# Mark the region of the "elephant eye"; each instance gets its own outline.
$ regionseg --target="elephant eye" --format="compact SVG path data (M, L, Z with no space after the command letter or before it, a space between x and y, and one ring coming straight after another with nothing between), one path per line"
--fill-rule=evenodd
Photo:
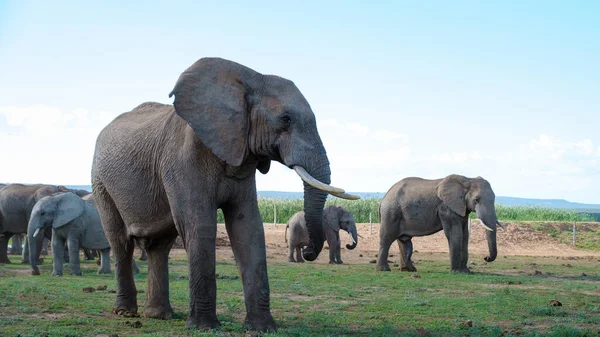
M46 215L44 214L46 213L42 211L40 214L42 216Z
M291 117L288 115L283 115L281 118L282 123L284 130L286 130L290 127L291 123Z
M480 197L477 197L476 196L475 201L476 204L480 202Z

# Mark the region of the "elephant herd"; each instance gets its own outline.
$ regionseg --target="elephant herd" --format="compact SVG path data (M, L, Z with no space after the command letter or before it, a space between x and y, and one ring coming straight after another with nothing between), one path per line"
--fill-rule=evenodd
M216 255L217 209L223 210L226 228L242 282L246 311L245 325L252 330L275 331L276 325L270 311L270 296L264 230L257 203L256 171L266 175L273 160L295 171L304 183L304 210L290 220L290 261L315 261L328 240L330 264L341 264L339 230L348 230L354 242L347 249L355 248L359 240L353 215L339 206L324 207L328 195L354 200L359 198L331 185L330 163L317 129L315 116L308 102L293 82L277 76L262 74L240 64L220 58L203 58L194 63L180 75L169 97L174 96L174 104L147 102L117 117L104 128L97 137L91 173L93 195L81 197L67 189L49 185L9 185L0 190L0 233L5 234L0 242L0 262L7 262L6 245L11 234L27 232L28 248L34 255L41 249L41 237L51 236L55 275L61 275L64 249L68 247L71 273L80 274L78 248L83 247L100 251L102 262L99 272L110 272L108 249L114 255L117 289L113 310L116 315L138 316L138 308L133 255L136 243L146 251L148 262L148 278L143 315L150 318L170 319L173 313L169 297L168 254L178 236L182 239L189 260L189 313L185 327L207 329L221 326L216 313ZM467 216L475 211L489 231L490 261L496 257L496 249L494 195L489 183L480 177L472 179L453 175L440 180L404 179L392 187L383 200L380 207L381 229L378 270L389 270L387 255L392 241L398 241L402 254L402 270L413 270L411 237L431 234L443 229L449 241L452 272L467 272ZM19 197L8 201L9 191L21 190ZM36 260L31 255L32 269L37 272Z

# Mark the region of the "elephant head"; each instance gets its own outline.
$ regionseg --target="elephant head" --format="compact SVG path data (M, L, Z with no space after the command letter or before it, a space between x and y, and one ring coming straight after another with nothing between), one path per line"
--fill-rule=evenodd
M358 235L355 220L351 212L347 211L346 209L341 206L329 206L324 210L325 216L325 221L331 228L337 232L342 229L349 233L353 241L352 245L346 245L347 249L351 250L356 248L358 241Z
M70 192L62 192L41 198L35 205L31 214L28 226L28 231L30 256L36 256L32 254L37 251L37 242L34 238L39 234L41 230L49 226L55 229L63 226L69 223L78 217L84 212L85 206L83 199ZM35 258L31 258L30 263L34 274L39 275L39 270L37 266L37 262Z
M472 178L472 179L456 175L450 175L442 180L437 189L438 196L447 207L462 217L468 216L469 212L475 212L477 216L480 220L480 224L486 229L486 238L488 242L489 256L485 257L485 261L490 262L494 261L497 256L497 252L496 233L497 225L502 226L497 219L495 208L495 195L488 181L480 177Z
M358 198L347 194L341 189L330 186L330 165L317 129L315 117L309 104L294 83L286 79L271 75L264 75L237 63L219 58L202 58L181 74L170 96L175 95L174 106L177 114L189 124L203 144L225 163L235 167L247 163L256 163L256 168L265 175L269 170L271 160L275 160L296 171L304 182L304 208L307 226L309 231L310 242L303 252L304 258L310 261L315 260L322 249L324 242L322 226L323 207L328 193L345 198Z

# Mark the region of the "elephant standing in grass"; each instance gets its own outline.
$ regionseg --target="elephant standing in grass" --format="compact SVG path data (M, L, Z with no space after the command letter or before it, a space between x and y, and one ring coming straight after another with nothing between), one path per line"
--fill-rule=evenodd
M351 235L353 241L353 245L346 245L346 248L350 250L356 248L358 240L358 235L354 218L352 214L341 206L327 206L323 212L323 231L329 246L329 264L342 264L341 256L340 252L341 244L339 233L340 228L346 231ZM293 215L287 223L285 232L286 242L288 242L287 230L290 229L289 240L289 254L288 261L293 262L304 263L304 260L301 253L301 249L309 244L309 237L303 210ZM294 250L296 253L296 259L294 259Z
M36 184L35 185L11 184L0 189L0 234L4 234L0 239L0 263L10 263L7 254L7 249L8 241L13 234L27 233L27 227L31 212L36 202L44 197L61 191L57 186ZM29 241L26 236L23 252L22 263L29 263ZM39 241L36 247L39 247L34 256L36 260L39 259L43 235L35 239ZM51 231L49 231L44 235L50 240Z
M497 219L495 209L495 195L489 182L480 177L470 178L458 175L451 175L442 179L430 180L419 178L407 178L400 181L390 188L382 200L380 206L380 247L376 269L382 271L389 271L388 254L390 246L396 240L400 248L401 270L406 271L417 271L411 260L412 250L412 237L431 235L443 229L448 240L450 251L451 271L458 273L470 273L467 266L468 256L468 217L471 212L475 212L486 232L489 250L489 256L485 257L485 261L492 262L497 258L496 231L497 225L502 226Z
M28 236L31 241L29 249L33 252L37 250L35 238L42 229L52 226L52 252L54 265L52 275L60 277L63 273L65 242L68 247L70 268L73 275L81 275L79 249L84 248L100 251L101 263L98 273L103 274L110 273L110 245L104 233L92 195L81 198L72 192L62 192L40 199L35 205L32 211L28 228ZM39 270L33 258L31 264L33 275L39 275Z
M93 192L104 228L116 258L117 297L112 311L120 315L137 315L136 287L130 265L136 240L146 250L148 257L148 284L143 315L147 317L169 319L174 314L169 299L168 254L177 236L181 236L189 258L190 286L189 316L186 322L186 327L206 329L219 327L220 323L216 314L216 253L217 209L222 209L228 234L242 280L246 310L245 325L254 330L273 331L276 326L270 311L270 290L268 282L264 230L257 203L255 172L268 173L272 159L298 172L304 182L304 207L310 242L303 252L305 258L312 261L317 258L323 246L322 214L327 193L353 199L341 189L329 186L330 178L329 162L317 130L315 117L307 101L291 81L272 75L264 75L234 62L217 58L205 58L198 61L181 74L170 96L175 96L174 104L145 103L119 116L102 130L97 140L92 169Z

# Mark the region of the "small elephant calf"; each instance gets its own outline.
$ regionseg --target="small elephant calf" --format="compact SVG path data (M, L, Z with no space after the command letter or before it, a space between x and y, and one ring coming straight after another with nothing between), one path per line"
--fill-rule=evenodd
M98 274L110 273L110 246L103 230L98 212L92 195L87 195L82 198L71 192L61 192L40 199L33 208L28 227L28 234L31 243L29 248L32 253L36 251L36 240L32 240L42 229L48 226L52 226L52 237L53 275L58 276L63 275L63 269L65 242L68 248L71 273L75 275L81 275L79 249L83 248L100 251L101 263ZM30 259L33 275L39 275L39 270L34 259Z
M347 249L352 250L357 246L358 238L355 221L353 215L341 206L329 206L324 209L323 216L323 230L329 246L329 264L342 264L340 252L340 244L339 230L342 229L348 232L354 241L352 245L346 245ZM288 242L287 230L290 229L289 242L289 262L296 262L300 263L304 262L301 252L301 248L309 245L309 237L303 210L293 215L286 226L286 242ZM294 259L294 249L296 252L296 259Z

